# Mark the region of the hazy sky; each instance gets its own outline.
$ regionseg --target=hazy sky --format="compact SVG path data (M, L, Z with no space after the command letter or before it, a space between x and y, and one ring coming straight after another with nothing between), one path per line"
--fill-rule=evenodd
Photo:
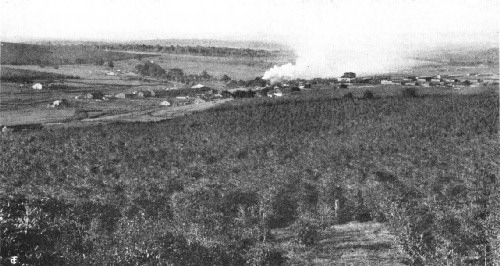
M1 39L13 41L29 38L88 40L134 40L176 38L220 39L274 41L285 44L292 48L297 56L296 63L276 67L265 73L266 77L292 76L305 78L334 76L348 70L360 73L379 73L409 64L408 55L416 49L467 44L498 46L500 0L285 0L218 0L212 1L200 0L1 0Z
M267 0L242 1L228 0L209 1L205 0L56 0L0 0L1 28L1 39L26 38L90 39L118 39L195 38L284 40L288 42L314 35L335 36L347 36L357 38L359 34L364 34L371 38L385 34L387 39L405 33L422 34L437 41L453 38L457 41L468 41L472 38L478 38L482 41L491 41L498 38L499 18L499 0L477 0L473 1L457 0L450 1L430 0L379 0L349 1Z

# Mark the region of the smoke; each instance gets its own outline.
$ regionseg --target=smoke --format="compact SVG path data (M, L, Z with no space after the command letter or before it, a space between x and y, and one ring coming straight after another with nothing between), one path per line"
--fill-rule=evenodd
M487 5L475 5L469 0L459 0L463 7L451 9L448 0L433 3L430 9L428 1L398 1L392 0L370 1L351 1L336 0L332 1L305 1L286 11L290 18L279 21L275 27L283 43L292 48L296 56L295 62L273 67L264 73L263 79L274 81L299 78L309 79L318 77L322 78L339 77L345 72L354 72L358 75L373 75L404 70L426 62L420 62L414 59L417 50L428 49L440 46L462 44L474 41L484 41L477 38L479 25L495 25L493 12L487 10ZM490 27L489 31L499 30Z
M367 75L385 73L410 67L417 64L416 60L411 60L409 56L399 51L388 51L379 47L374 47L370 49L362 49L358 46L355 50L336 50L332 43L331 47L320 49L316 49L305 52L296 49L297 58L295 63L289 63L279 66L276 65L264 73L263 79L274 81L289 80L299 78L306 79L339 77L345 72L354 72L360 75Z
M288 80L297 78L310 79L318 77L323 78L339 77L345 72L354 72L360 75L368 75L381 73L385 73L410 67L416 64L415 60L410 60L411 55L393 43L389 46L384 43L377 43L372 41L371 45L359 44L355 44L348 46L344 44L352 42L346 37L341 37L328 39L323 36L319 36L313 37L309 36L306 42L293 48L297 57L295 63L289 63L279 66L275 66L264 73L263 78L271 81Z

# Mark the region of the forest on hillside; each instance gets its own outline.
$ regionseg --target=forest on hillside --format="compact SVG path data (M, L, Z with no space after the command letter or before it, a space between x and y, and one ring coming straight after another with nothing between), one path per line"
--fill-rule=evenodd
M250 57L255 58L273 57L281 55L283 52L278 51L258 50L243 48L217 47L191 46L185 46L173 45L167 46L124 43L107 43L56 45L52 44L30 44L2 42L1 49L1 64L22 65L49 65L72 64L95 64L102 65L106 62L129 59L138 59L140 60L144 58L158 56L158 53L173 54L183 54L201 56L228 57Z

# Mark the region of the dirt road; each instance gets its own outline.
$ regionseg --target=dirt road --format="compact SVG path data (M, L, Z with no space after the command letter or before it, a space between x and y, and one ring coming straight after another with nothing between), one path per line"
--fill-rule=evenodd
M186 115L195 111L201 111L223 103L232 100L232 98L227 99L222 99L217 101L213 101L196 104L192 104L188 105L173 107L156 108L148 110L143 111L139 111L122 114L98 117L99 118L84 119L80 122L156 122L165 120L177 117Z

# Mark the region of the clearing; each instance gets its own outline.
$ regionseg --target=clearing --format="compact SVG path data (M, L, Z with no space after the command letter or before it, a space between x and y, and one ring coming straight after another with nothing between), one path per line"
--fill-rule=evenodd
M394 236L389 233L386 225L375 222L368 222L364 223L356 222L349 222L351 223L330 226L320 232L321 237L317 244L310 247L302 245L292 244L293 233L292 229L287 228L274 231L277 236L277 240L284 249L288 251L288 255L290 259L287 264L296 265L403 265L404 257L399 254L395 245L394 247Z

